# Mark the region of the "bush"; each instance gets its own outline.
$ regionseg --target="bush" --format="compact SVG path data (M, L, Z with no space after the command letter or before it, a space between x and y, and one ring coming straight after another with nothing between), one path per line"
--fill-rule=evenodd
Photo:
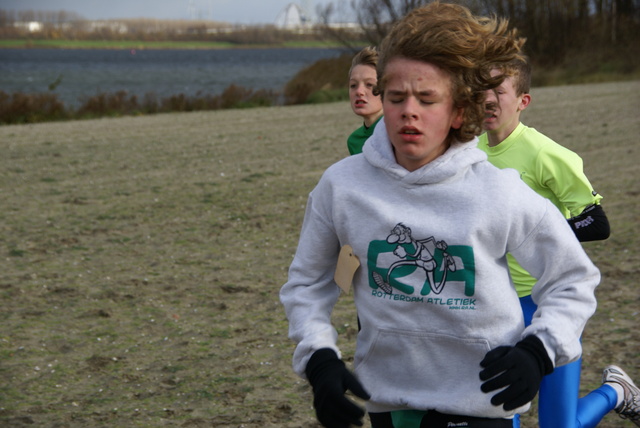
M76 112L76 117L95 117L119 115L128 115L140 112L140 107L137 100L137 96L133 95L129 96L126 91L119 91L113 94L101 93L85 99L82 104Z
M31 94L15 93L10 95L0 90L0 124L13 124L30 123L68 119L69 113L65 108L63 103L58 99L56 94L50 93L41 93Z
M301 104L309 102L311 96L321 91L328 92L339 90L347 88L348 82L348 74L351 64L353 54L344 54L335 58L321 59L297 73L286 85L284 91L285 104ZM326 95L326 94L314 96L315 100Z
M179 112L190 111L189 105L187 97L183 94L174 95L163 99L160 103L160 111L165 112Z
M64 119L71 119L144 114L153 114L161 112L180 112L237 108L246 108L262 106L270 106L277 103L280 95L272 91L262 90L256 91L235 85L230 85L223 93L217 96L199 93L194 96L179 94L160 99L153 93L146 93L141 104L136 95L131 95L126 91L120 91L113 93L100 93L83 99L77 110L67 110L54 93L41 93L31 94L15 93L11 95L0 91L0 124L15 124L40 122Z
M311 93L307 99L305 103L311 104L315 104L333 102L343 101L349 99L349 91L346 87L341 89L336 89L322 90Z

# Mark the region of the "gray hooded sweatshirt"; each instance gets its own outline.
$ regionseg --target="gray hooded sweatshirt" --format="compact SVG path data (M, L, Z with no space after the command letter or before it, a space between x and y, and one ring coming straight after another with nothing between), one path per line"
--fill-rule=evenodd
M411 173L397 163L382 120L364 147L363 154L345 158L329 168L309 196L297 251L280 294L290 324L289 335L297 344L293 359L294 371L302 377L311 354L321 348L333 348L340 356L336 331L331 323L331 312L341 292L333 279L339 251L348 243L361 263L353 279L353 296L361 324L354 361L355 374L371 396L366 408L371 412L411 409L482 417L503 418L528 410L529 404L509 412L489 402L496 391L487 394L480 391L480 362L488 351L501 345L513 345L530 334L540 338L556 367L575 360L581 355L580 334L596 307L594 291L601 277L558 210L523 183L514 170L499 170L486 161L486 155L476 148L476 142L455 143L440 157ZM521 307L509 275L505 254L510 253L538 280L531 295L538 308L531 325L525 329Z

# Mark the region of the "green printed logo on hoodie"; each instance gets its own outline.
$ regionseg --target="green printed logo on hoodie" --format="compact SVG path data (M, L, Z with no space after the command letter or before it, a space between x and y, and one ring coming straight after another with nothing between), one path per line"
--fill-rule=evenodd
M392 230L385 240L373 241L368 246L369 285L374 289L379 289L388 294L393 294L395 290L410 295L417 294L424 296L434 293L438 295L447 287L447 294L459 293L469 297L474 295L475 289L475 269L474 256L472 247L455 245L450 246L443 240L438 241L434 237L418 238L412 236L411 229L399 222Z

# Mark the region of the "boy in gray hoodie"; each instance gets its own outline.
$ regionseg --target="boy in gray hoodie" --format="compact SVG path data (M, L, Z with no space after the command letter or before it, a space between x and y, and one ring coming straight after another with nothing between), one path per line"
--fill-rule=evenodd
M364 411L344 394L348 390L365 400L373 428L438 427L511 427L513 415L528 410L543 377L556 367L576 360L581 354L580 334L596 306L594 291L601 277L557 209L523 183L514 171L496 169L476 147L484 116L483 93L499 85L505 76L491 76L489 66L518 59L523 42L503 21L475 17L464 7L436 2L415 10L397 23L381 44L377 83L383 100L384 117L360 154L343 159L329 168L309 197L297 251L280 294L289 322L289 336L297 343L293 359L294 371L309 380L313 390L317 418L325 427L338 428L361 424ZM330 315L341 291L337 283L345 288L351 284L360 324L352 374L342 361ZM530 325L525 328L518 297L509 276L506 254L510 253L539 280L531 292L538 309ZM343 264L352 266L355 259L359 265L352 277L344 278Z

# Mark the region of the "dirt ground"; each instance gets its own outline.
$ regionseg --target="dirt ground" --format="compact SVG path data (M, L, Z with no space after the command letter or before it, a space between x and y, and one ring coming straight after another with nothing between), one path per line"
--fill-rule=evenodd
M0 427L269 427L294 428L315 426L310 388L290 371L293 343L287 338L287 322L277 296L297 245L306 197L326 167L347 155L345 137L360 124L346 103L209 112L0 127ZM599 307L584 333L583 394L599 385L602 368L611 362L623 366L633 378L640 381L640 294L637 283L640 272L640 206L640 148L636 139L640 131L640 81L537 89L523 120L582 155L588 177L604 197L603 204L611 222L612 236L606 241L584 245L604 276L598 291ZM355 316L349 296L342 296L334 317L345 359L351 360L356 330ZM614 414L608 414L599 427L632 427ZM525 428L537 426L534 411L523 418Z

